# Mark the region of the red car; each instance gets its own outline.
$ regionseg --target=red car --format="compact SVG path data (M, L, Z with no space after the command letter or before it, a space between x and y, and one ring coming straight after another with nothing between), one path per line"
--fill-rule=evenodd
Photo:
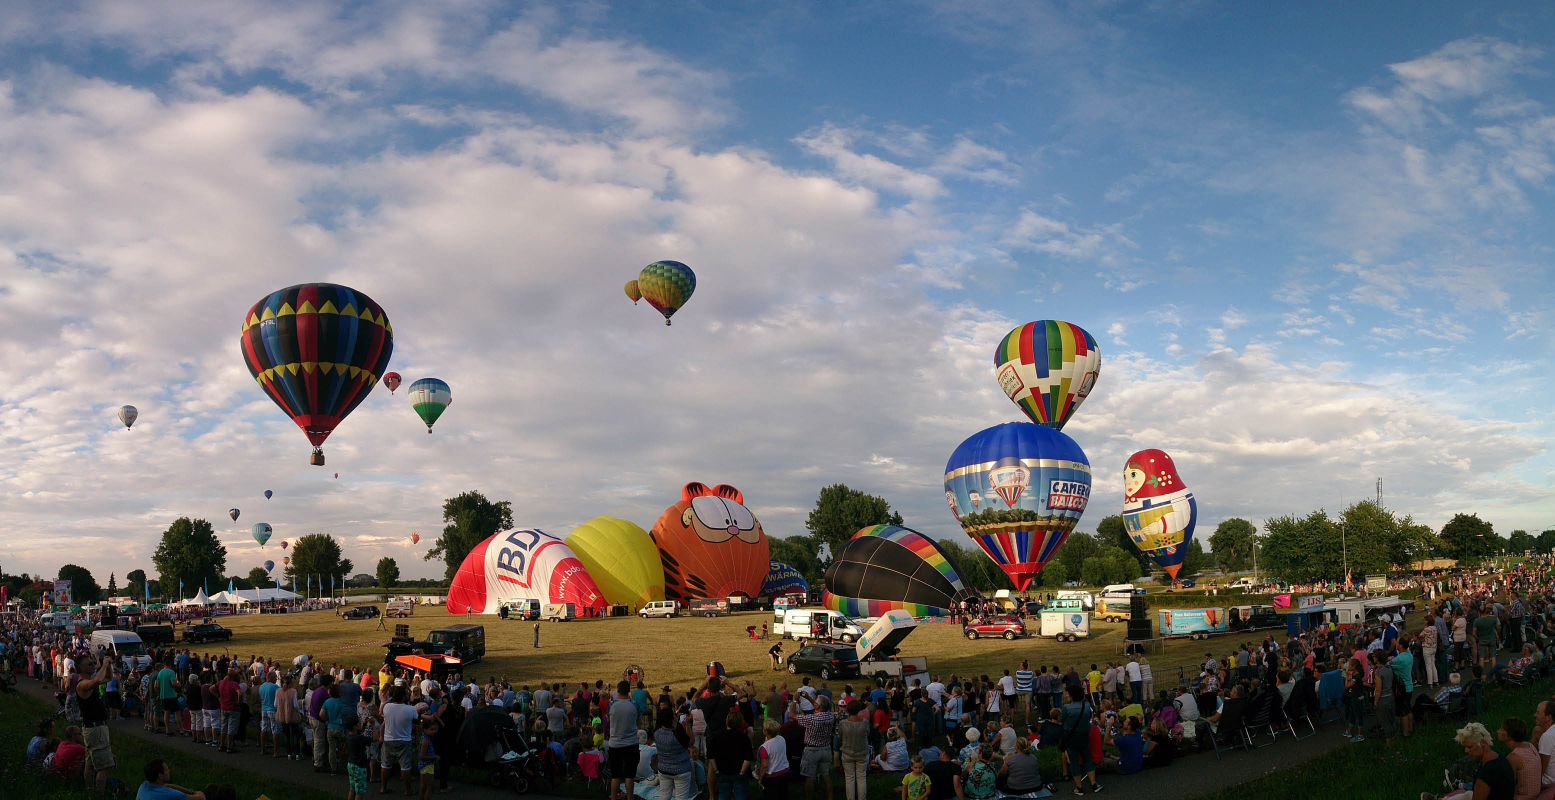
M963 626L964 635L970 640L974 640L984 637L1001 637L1007 640L1012 640L1025 636L1027 632L1024 623L1018 620L997 620L977 623L970 623Z

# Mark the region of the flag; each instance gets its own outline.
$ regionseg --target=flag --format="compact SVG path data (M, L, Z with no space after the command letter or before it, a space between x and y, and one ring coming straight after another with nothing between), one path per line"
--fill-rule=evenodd
M180 577L178 587L178 597L182 599L184 592L184 581Z
M143 584L144 595L144 599L148 604L151 598L149 584L149 577Z
M335 590L335 576L331 573L330 580L330 589L332 595Z
M229 586L227 590L230 593L235 593L235 584L233 580L229 578Z

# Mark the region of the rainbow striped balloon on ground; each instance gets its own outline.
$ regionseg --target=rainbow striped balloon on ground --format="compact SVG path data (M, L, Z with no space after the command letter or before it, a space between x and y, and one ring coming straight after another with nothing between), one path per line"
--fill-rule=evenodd
M949 560L934 540L914 530L894 525L877 525L861 530L852 537L829 567L825 575L825 591L822 602L826 606L853 617L877 617L891 610L903 610L915 617L947 616L954 605L976 594L965 587Z
M1052 558L1079 521L1089 501L1091 470L1087 457L1073 439L1053 428L1018 422L993 426L970 437L954 451L947 464L944 482L948 505L966 533L998 564L1018 590L1024 591Z
M1032 422L1058 429L1062 428L1087 397L1099 376L1101 355L1094 337L1077 325L1057 320L1040 320L1019 326L1008 333L996 349L994 359L996 376L1006 395L1022 409Z
M1159 449L1146 449L1129 456L1124 470L1125 496L1123 519L1126 531L1136 546L1154 560L1175 580L1190 548L1196 523L1197 509L1196 500L1179 475L1171 456Z

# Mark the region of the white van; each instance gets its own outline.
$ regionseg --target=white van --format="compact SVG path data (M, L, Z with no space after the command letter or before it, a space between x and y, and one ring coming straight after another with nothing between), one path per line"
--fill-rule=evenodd
M1080 601L1084 609L1088 611L1094 610L1095 604L1095 597L1090 592L1077 590L1061 590L1056 595L1056 599L1076 599Z
M774 626L773 633L790 639L812 638L812 623L817 619L824 619L826 631L822 638L834 639L847 643L855 642L864 635L864 630L856 621L836 611L817 608L787 610L784 614L782 621Z
M654 617L667 618L679 616L678 602L670 600L650 601L640 609L639 616L644 619Z
M142 671L150 668L150 656L145 653L144 643L138 635L129 631L110 629L94 631L91 635L90 642L93 652L103 653L115 659L122 673L126 673Z

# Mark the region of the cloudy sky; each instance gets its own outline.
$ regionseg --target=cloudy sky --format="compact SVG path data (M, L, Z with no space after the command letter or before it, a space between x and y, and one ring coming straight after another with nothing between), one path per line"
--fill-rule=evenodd
M105 573L147 567L158 533L181 514L217 521L236 572L277 554L247 540L248 523L270 521L279 539L328 530L363 569L392 554L411 577L441 572L407 538L439 529L442 499L471 488L513 503L516 522L561 533L600 513L651 524L687 480L736 484L772 535L797 534L820 486L839 481L884 496L921 531L960 538L942 498L943 464L954 446L980 428L1020 417L992 377L992 347L1018 322L1059 317L1091 330L1105 354L1100 384L1068 427L1097 470L1086 528L1120 507L1123 458L1144 446L1168 449L1199 498L1204 534L1222 519L1334 510L1385 487L1387 506L1437 527L1456 512L1477 512L1501 530L1555 528L1554 309L1555 11L1545 4L1373 4L1319 9L1226 3L472 3L42 3L0 19L0 568L52 574L66 560ZM328 468L309 468L307 441L251 380L237 349L243 313L269 291L308 280L347 283L379 301L394 322L396 371L446 379L456 400L429 437L403 397L377 390L327 442ZM644 264L664 257L692 265L699 289L670 329L620 291ZM141 409L130 432L113 419L124 402Z

